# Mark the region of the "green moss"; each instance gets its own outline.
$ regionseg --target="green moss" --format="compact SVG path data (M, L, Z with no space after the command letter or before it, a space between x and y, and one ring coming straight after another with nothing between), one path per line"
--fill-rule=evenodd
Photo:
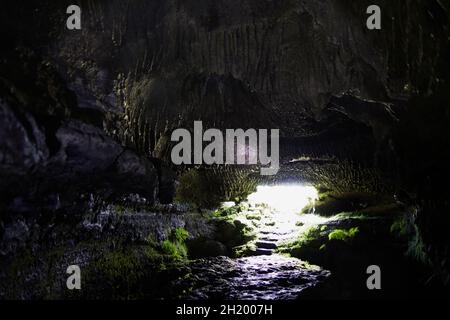
M302 242L306 242L314 240L318 238L320 234L320 228L315 226L310 228L300 237L300 241Z
M328 239L331 241L332 240L336 240L343 241L347 242L353 239L358 232L359 234L359 228L357 227L355 227L348 230L338 229L335 230L328 235Z
M257 249L257 248L254 242L249 242L249 243L233 248L233 257L238 258L246 256L251 253L256 251Z
M174 243L168 240L166 240L162 243L161 247L164 253L170 256L177 257L178 257L178 254L177 249Z
M149 246L154 248L158 247L158 241L156 239L154 234L152 233L150 233L147 237L146 239L149 245Z
M138 256L133 252L129 253L119 252L111 252L99 261L102 270L109 280L124 279L127 283L135 282L139 277L141 267L141 263Z
M308 229L298 237L298 239L294 241L289 243L285 243L280 246L279 250L281 253L285 253L290 252L293 250L297 250L305 246L309 246L313 242L319 241L321 231L319 227L315 226L313 226Z
M153 234L151 234L147 237L148 245L144 249L144 254L146 258L159 267L157 268L161 270L165 269L165 263L167 259L172 260L181 260L187 258L187 248L185 242L189 236L189 232L188 232L182 228L175 228L170 234L168 239L164 241L160 244L155 239Z
M326 238L323 231L321 231L321 226L314 226L311 227L303 233L293 242L284 243L279 247L277 251L283 254L288 254L292 256L296 257L302 260L307 260L313 257L317 257L319 252L320 251L326 248L323 242L326 242Z
M162 248L163 252L175 260L187 259L187 250L186 245L178 242L172 242L168 240L165 240L162 244Z
M99 259L91 263L85 273L84 271L86 287L89 287L89 293L95 295L97 289L102 295L107 293L112 299L127 299L134 298L135 288L139 286L139 281L144 275L145 270L139 257L135 251L124 252L122 251L116 251L107 253ZM101 287L95 288L100 283L101 283Z
M182 228L179 227L172 231L170 235L168 240L166 240L161 244L161 248L164 254L176 260L186 259L188 254L187 249L185 242L189 236L188 232Z
M178 229L177 227L173 233L174 240L180 242L180 243L184 243L187 239L189 236L189 232L180 227L178 227Z
M246 217L248 220L259 220L257 221L261 220L262 217L260 215L254 214L247 214Z
M248 206L245 205L241 203L230 207L223 207L219 208L213 212L213 217L221 218L222 217L232 217L237 215L245 211L246 210L248 210Z
M151 260L154 257L158 257L156 256L160 255L159 251L152 246L145 246L143 250L144 254L145 257Z

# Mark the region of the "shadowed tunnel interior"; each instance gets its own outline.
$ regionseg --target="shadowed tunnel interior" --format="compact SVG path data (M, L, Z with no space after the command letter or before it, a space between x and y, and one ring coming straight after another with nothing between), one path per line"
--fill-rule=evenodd
M67 30L68 8L72 1L7 1L0 12L0 35L3 43L0 55L0 299L224 299L251 300L437 298L448 296L450 282L449 235L450 211L448 182L450 177L449 2L445 0L380 0L382 29L370 30L366 27L368 1L332 0L149 0L80 0L82 30ZM261 164L248 165L191 163L173 164L173 131L182 128L193 134L195 121L201 121L204 129L279 129L279 169L275 175L261 175ZM82 290L68 290L68 266L77 266L82 274ZM370 278L369 266L377 266L382 274L382 290L370 289Z

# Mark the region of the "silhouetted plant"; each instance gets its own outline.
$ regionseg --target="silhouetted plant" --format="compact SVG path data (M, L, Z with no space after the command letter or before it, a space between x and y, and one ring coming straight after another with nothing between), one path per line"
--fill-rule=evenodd
M228 201L234 201L238 202L244 200L252 192L256 190L257 181L251 177L249 170L226 166L224 167L212 167L208 168L192 169L184 173L179 180L179 185L177 189L176 200L194 205L200 208L215 208L219 206L221 202Z

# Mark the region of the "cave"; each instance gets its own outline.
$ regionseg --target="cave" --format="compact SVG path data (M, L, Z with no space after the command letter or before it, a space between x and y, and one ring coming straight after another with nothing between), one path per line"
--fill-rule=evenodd
M21 3L6 0L0 12L0 36L3 42L0 59L0 300L87 300L266 301L425 299L450 297L450 190L450 131L449 0L378 0L374 10L371 1L329 0L109 0L50 1L34 0ZM177 305L180 314L214 312L194 305ZM186 148L178 146L184 133L192 137Z

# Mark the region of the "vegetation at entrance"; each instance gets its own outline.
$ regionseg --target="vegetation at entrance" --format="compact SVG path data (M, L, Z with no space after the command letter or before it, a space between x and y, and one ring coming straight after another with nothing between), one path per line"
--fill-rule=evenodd
M332 232L328 235L328 239L331 241L332 240L338 240L347 242L353 239L358 232L359 234L359 228L357 227L353 227L355 228L351 228L348 230L337 229Z
M189 236L188 232L182 228L177 228L173 230L169 238L162 243L161 246L163 253L171 257L176 260L184 259L187 258L187 248L185 242Z
M251 174L250 170L243 168L235 168L226 166L220 168L216 167L196 169L192 169L185 172L179 179L179 184L176 193L176 199L178 202L187 203L199 209L204 208L210 209L218 207L222 201L234 201L239 202L246 199L248 195L256 190L257 181Z

